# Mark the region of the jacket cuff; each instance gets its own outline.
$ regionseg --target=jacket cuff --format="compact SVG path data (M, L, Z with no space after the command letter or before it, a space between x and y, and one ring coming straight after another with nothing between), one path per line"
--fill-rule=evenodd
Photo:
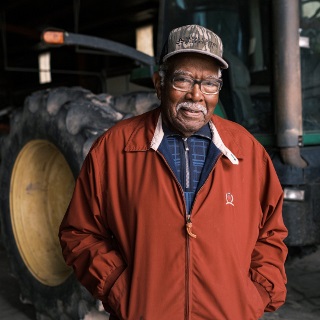
M260 295L263 302L264 308L266 308L269 304L271 301L269 294L265 289L263 286L256 282L253 282L253 283L257 289Z
M124 265L120 265L122 266L117 267L108 277L105 282L104 289L104 295L107 299L107 297L109 294L112 287L121 274L123 273L126 268L126 266Z

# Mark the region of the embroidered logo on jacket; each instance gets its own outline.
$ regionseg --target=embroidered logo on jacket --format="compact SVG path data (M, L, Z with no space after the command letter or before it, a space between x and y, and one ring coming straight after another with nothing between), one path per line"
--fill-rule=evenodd
M226 205L230 205L234 206L233 200L234 201L233 195L229 192L227 193L226 194Z

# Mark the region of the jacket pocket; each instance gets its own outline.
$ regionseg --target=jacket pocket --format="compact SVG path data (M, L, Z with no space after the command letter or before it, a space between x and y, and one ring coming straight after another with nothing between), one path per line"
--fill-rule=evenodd
M264 313L264 307L262 299L258 290L250 278L248 278L247 283L247 296L248 302L254 313L255 317L255 319L259 319Z
M108 304L120 319L126 319L125 315L128 306L129 288L129 278L128 269L125 269L121 275L118 278L112 287L108 296Z

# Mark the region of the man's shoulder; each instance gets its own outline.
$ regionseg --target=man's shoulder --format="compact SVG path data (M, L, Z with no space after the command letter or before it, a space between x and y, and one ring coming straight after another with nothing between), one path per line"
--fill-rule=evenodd
M223 141L228 143L231 140L238 145L243 152L248 151L249 148L253 148L253 151L261 150L264 154L265 150L261 144L246 128L241 125L237 123L220 117L215 114L212 119L215 126L221 137Z

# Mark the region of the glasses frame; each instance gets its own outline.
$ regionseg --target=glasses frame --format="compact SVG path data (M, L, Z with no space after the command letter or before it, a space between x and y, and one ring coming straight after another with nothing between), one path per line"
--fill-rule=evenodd
M192 90L195 84L198 84L201 92L206 95L214 95L218 94L222 87L223 83L222 79L216 79L215 77L214 81L216 81L219 85L217 92L213 93L203 92L202 89L202 82L207 81L210 79L206 79L198 80L188 76L184 76L187 78L193 81L193 82L190 88L185 90L186 89L183 89L175 87L174 83L174 79L178 77L180 77L183 75L176 75L172 77L171 80L172 87L176 90L183 92L188 92Z

